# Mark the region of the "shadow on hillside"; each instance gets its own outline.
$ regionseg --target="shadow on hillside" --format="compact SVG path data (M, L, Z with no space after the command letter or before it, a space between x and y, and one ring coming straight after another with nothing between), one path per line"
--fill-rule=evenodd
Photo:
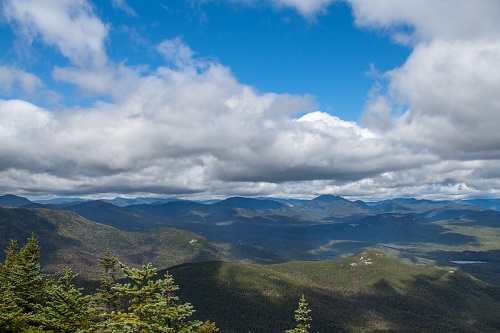
M295 326L294 314L300 296L303 292L308 300L311 291L284 280L278 279L273 275L267 275L267 270L259 270L258 266L248 265L238 265L220 262L210 262L177 266L169 270L180 287L180 295L182 299L193 304L196 310L196 317L201 320L208 319L215 321L222 332L282 332ZM331 302L331 297L319 294L314 298L321 297ZM318 321L311 326L314 331L319 330ZM329 323L335 327L342 328L335 323ZM363 315L353 308L357 315ZM322 330L327 333L330 330ZM328 319L324 317L321 321Z
M305 228L300 232L291 233L293 238L280 244L281 249L288 245L293 248L291 243L303 245L303 249L312 255L314 259L329 259L360 252L366 249L376 247L380 245L396 245L405 246L409 244L416 246L420 243L424 244L451 245L455 246L464 245L478 245L477 237L451 232L441 225L424 222L390 219L388 220L366 220L362 223L322 225Z
M440 225L426 222L391 219L380 220L372 219L357 223L348 223L299 226L280 225L282 224L270 225L255 224L240 221L227 225L221 226L201 224L184 227L217 241L241 245L258 247L274 253L278 256L292 260L308 260L329 259L359 252L367 248L371 248L379 244L396 244L403 245L410 244L427 243L446 245L473 245L478 243L476 237L452 232Z
M20 249L26 243L27 239L33 235L37 240L42 249L41 254L41 263L50 262L57 251L63 247L75 245L79 243L77 240L62 236L57 234L57 227L45 218L40 216L34 211L30 209L18 208L0 208L0 246L4 249L8 246L11 240L16 240ZM0 260L5 260L5 252L1 251L0 256Z
M322 289L287 275L275 275L261 266L249 265L237 265L220 262L211 262L177 266L169 270L180 287L179 295L183 301L189 301L195 308L197 318L214 320L223 332L282 332L295 326L294 314L300 295L304 294L309 305L313 319L311 332L373 332L380 331L403 332L496 332L500 324L500 292L498 288L479 284L465 275L458 272L450 273L444 270L432 275L416 275L403 282L404 293L398 293L392 284L383 277L368 291L343 290L332 288Z
M500 227L500 212L496 211L487 211L482 213L472 214L468 214L468 215L455 218L448 220L448 223L451 224L466 226L475 226L494 227L492 228Z
M436 265L443 267L454 267L475 277L486 282L500 286L500 250L490 250L486 251L465 251L461 252L451 251L438 251L426 252L420 256L436 261ZM462 264L454 263L453 261L460 261L465 262Z

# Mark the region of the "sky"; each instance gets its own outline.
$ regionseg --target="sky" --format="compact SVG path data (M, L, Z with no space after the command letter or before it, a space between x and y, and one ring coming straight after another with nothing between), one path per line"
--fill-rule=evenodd
M500 198L500 2L496 0L188 0L0 0L0 192L30 197L73 196L100 198L148 196L202 199L234 196L308 198L332 193L350 199L375 200L402 197L433 199Z

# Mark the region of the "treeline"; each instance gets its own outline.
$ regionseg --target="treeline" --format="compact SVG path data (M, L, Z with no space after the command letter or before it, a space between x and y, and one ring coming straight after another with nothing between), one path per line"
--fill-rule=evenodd
M68 333L105 333L126 332L161 333L165 332L200 333L215 333L219 331L215 323L208 320L204 321L190 319L195 310L191 303L182 303L176 295L178 288L172 276L168 273L158 280L156 269L151 264L143 265L141 269L128 267L107 251L97 263L103 271L99 287L89 295L83 294L83 289L75 286L74 281L77 276L70 268L66 268L61 276L45 275L39 261L40 249L33 235L20 250L16 241L11 241L6 251L5 261L0 264L0 332L11 333L61 332ZM289 333L307 333L310 327L311 318L307 303L303 295L295 312L296 327L287 331ZM126 283L118 282L124 276Z

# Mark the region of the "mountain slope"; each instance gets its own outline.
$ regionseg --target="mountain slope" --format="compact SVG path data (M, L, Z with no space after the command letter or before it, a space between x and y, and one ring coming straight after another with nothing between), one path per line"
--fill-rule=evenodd
M214 206L223 207L240 208L252 210L265 210L278 209L282 208L285 204L270 200L260 199L256 199L240 197L233 197L211 204Z
M291 262L269 266L215 262L188 264L170 268L170 272L180 286L181 295L195 306L198 316L216 321L223 332L281 332L294 326L293 315L299 296L304 294L312 311L313 322L310 332L378 332L382 331L403 332L496 332L500 324L500 288L484 283L456 270L425 268L407 264L377 251L366 251L357 255L337 260L317 262Z
M370 207L373 212L377 214L386 213L397 213L410 214L429 221L436 221L442 219L447 219L454 218L469 214L479 214L488 210L485 208L474 204L465 205L450 201L438 201L409 199L394 199L381 202L375 205L371 205Z
M367 207L357 202L350 201L339 196L327 195L322 195L304 203L295 205L294 205L289 208L290 212L298 215L304 218L309 219L323 221L341 221L347 218L353 219L354 218L359 218L369 216L373 214Z
M163 226L165 226L156 219L146 216L134 214L121 207L115 205L101 200L93 200L95 201L75 202L64 204L54 204L36 207L46 207L51 209L71 211L87 219L129 231L135 231L146 230Z
M118 256L120 260L127 264L140 265L151 262L159 268L163 268L178 264L187 262L213 260L241 260L257 262L275 262L283 260L268 251L251 247L218 243L197 234L183 230L171 228L163 228L140 232L128 232L105 225L87 220L71 212L45 209L9 208L0 207L0 248L5 249L11 239L16 239L21 245L32 234L38 239L42 249L42 255L41 260L48 273L59 272L66 266L72 267L83 279L97 279L97 261L107 249ZM5 256L2 251L0 257Z
M500 199L471 199L469 200L463 200L459 201L460 203L465 204L469 204L481 206L486 208L499 211L500 209Z

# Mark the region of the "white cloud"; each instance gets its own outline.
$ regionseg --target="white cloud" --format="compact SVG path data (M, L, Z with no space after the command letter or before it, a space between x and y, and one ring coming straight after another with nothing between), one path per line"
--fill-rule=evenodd
M437 39L454 40L480 40L500 37L500 22L499 18L500 8L500 2L493 0L479 0L475 1L463 0L421 0L417 1L409 0L381 0L377 1L349 0L353 8L356 24L361 26L387 30L393 33L396 39L414 42L426 42Z
M333 0L268 0L274 5L280 7L289 7L293 8L299 12L303 17L311 18L320 13L326 10L327 7L335 1Z
M367 125L385 138L400 142L410 149L425 151L438 156L445 162L451 160L472 161L491 160L497 164L500 159L500 133L497 128L500 123L500 98L497 92L500 85L500 3L496 1L396 1L386 0L375 2L352 0L357 25L385 30L400 38L402 31L410 34L407 40L412 42L412 53L403 66L384 73L388 83L388 92L376 92L370 97L364 118ZM467 175L462 174L455 179L467 179Z
M18 87L22 91L28 93L33 93L37 89L44 87L41 79L35 75L18 68L9 66L0 66L0 92L11 93L14 89Z
M183 43L180 37L168 40L165 40L156 47L157 51L164 56L166 61L172 63L176 66L180 68L187 67L192 67L194 64L194 60L193 58L195 54L190 47Z
M181 68L160 67L150 74L138 74L108 79L111 87L115 81L125 86L133 83L134 87L125 94L117 94L114 104L98 103L93 108L47 111L27 102L2 101L1 116L10 121L0 132L7 145L0 148L0 155L9 157L0 168L0 175L8 185L15 181L6 179L20 173L24 176L21 186L27 191L52 190L59 184L63 193L127 192L134 193L181 193L204 192L210 194L246 189L240 193L257 194L288 191L286 183L305 180L328 179L349 182L375 176L381 172L409 168L423 161L432 160L432 156L416 153L394 145L353 122L347 122L322 112L310 112L295 120L294 114L313 109L314 105L310 97L268 93L260 94L250 87L239 83L227 68L217 63L205 62L203 68L197 67L195 60L177 52L173 52L184 64ZM397 153L397 159L385 153L390 149ZM179 42L179 49L188 48Z
M131 16L136 16L138 15L134 10L133 8L129 6L127 2L124 0L111 0L112 5L114 8L122 10Z
M98 69L90 68L68 67L54 67L52 74L54 80L63 82L72 83L82 90L84 95L94 96L95 95L107 97L111 97L116 100L121 96L129 94L131 90L135 89L135 82L140 79L143 69L140 67L129 67L122 64L110 65Z
M500 46L496 20L496 3L487 1L469 2L438 1L434 7L429 2L387 1L372 2L352 0L357 25L387 30L400 40L405 32L413 52L403 65L377 77L388 85L371 91L365 117L365 127L316 110L313 97L259 92L237 80L228 68L219 63L196 57L195 52L179 38L164 40L155 50L165 58L165 65L155 68L135 67L108 62L104 47L108 28L94 15L87 1L45 1L43 10L38 11L34 1L21 0L4 2L3 14L25 39L36 38L56 48L71 61L71 67L53 67L54 80L73 83L89 94L112 97L112 103L97 102L92 107L49 110L21 100L0 100L0 191L29 193L56 192L60 194L145 193L197 195L259 195L306 196L313 194L334 193L356 198L369 195L373 198L409 196L436 198L499 195L500 181L500 133L500 100L497 90L500 85ZM39 89L43 84L36 76L15 67L0 66L0 89L7 91L17 87L28 92ZM332 1L280 1L273 4L294 8L307 18L325 9ZM484 13L484 19L474 23L468 18Z
M258 3L266 3L278 10L286 8L290 8L296 11L300 15L309 20L313 19L319 14L326 13L328 7L333 3L339 0L228 0L229 2L242 4L248 6L254 6ZM212 0L196 0L201 3L210 1Z
M18 188L34 194L42 191L68 194L119 193L135 193L229 195L287 195L300 196L333 192L356 198L370 193L374 197L413 195L454 178L455 183L445 186L445 194L451 196L454 188L457 192L459 180L474 173L483 163L470 164L459 162L445 170L443 162L422 141L402 140L397 130L375 131L319 111L309 112L298 118L293 118L296 113L314 109L310 97L268 93L260 94L250 87L239 83L227 68L217 63L205 61L199 66L188 46L175 38L173 52L168 53L169 64L179 61L182 66L160 67L149 73L135 71L124 66L107 67L105 85L94 90L105 92L107 86L116 88L115 103L98 103L92 108L49 111L23 101L1 101L0 111L4 126L0 128L1 140L7 144L0 147L0 155L6 157L0 167L3 191ZM407 69L402 68L391 72L394 94L404 95L405 90L397 84L396 77L411 70L410 61ZM485 189L485 183L463 184L472 193ZM408 121L405 117L392 119L393 123ZM442 168L431 178L433 168ZM73 77L82 79L87 76L77 74ZM158 47L160 54L166 50ZM173 41L165 41L163 47Z
M488 42L439 42L417 46L405 65L389 73L391 81L390 88L395 96L408 104L409 109L405 115L396 120L394 131L398 131L397 135L411 142L416 142L445 156L453 155L457 158L500 158L500 149L496 143L500 142L500 133L497 128L500 123L500 97L497 90L500 85L500 69L497 65L500 61L500 39L498 43Z
M107 28L93 12L90 4L85 0L6 0L3 4L3 14L7 21L14 25L16 31L29 41L39 37L47 44L55 47L76 66L100 68L106 65L107 57L104 48L104 41L107 35Z

